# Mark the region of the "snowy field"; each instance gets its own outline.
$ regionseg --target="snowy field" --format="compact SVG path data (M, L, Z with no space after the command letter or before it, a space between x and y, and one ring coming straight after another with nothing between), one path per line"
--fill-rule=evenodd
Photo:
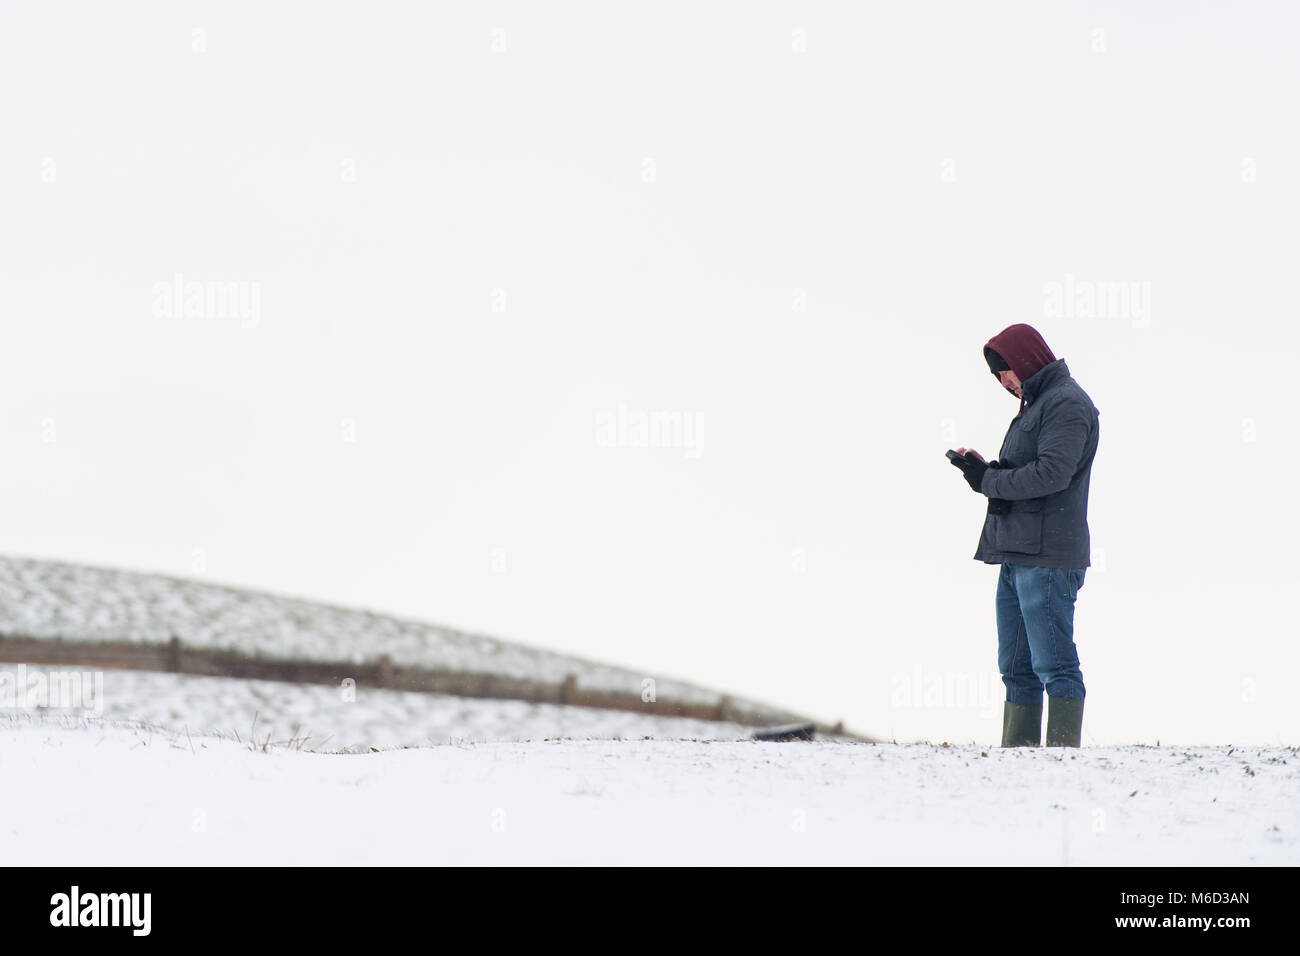
M0 834L6 865L283 864L766 864L1293 865L1300 862L1300 754L1285 748L1102 748L1077 751L984 749L968 746L668 740L564 740L447 745L359 754L314 753L98 722L11 715L0 719L0 773L6 781Z
M103 686L84 682L91 713L112 721L144 723L177 732L231 736L238 739L279 742L293 739L301 749L334 751L450 743L522 740L556 736L613 738L650 736L707 739L737 739L752 736L753 729L734 724L532 702L468 698L366 688L355 688L354 699L346 699L337 687L130 671L97 671ZM41 675L79 673L64 669L0 663L0 676Z
M354 700L335 687L126 671L93 671L93 716L58 710L0 710L0 773L5 781L0 846L9 865L446 864L759 864L1295 865L1300 862L1300 752L1283 747L1125 747L1060 750L1004 750L967 744L758 743L743 726L625 712L356 688ZM397 663L460 668L555 680L575 672L583 685L635 691L643 675L482 637L360 612L166 578L18 559L0 559L0 633L70 640L164 640L174 632L188 644L272 655L361 660L387 652ZM657 678L661 699L717 700L711 691ZM73 669L27 667L24 675Z

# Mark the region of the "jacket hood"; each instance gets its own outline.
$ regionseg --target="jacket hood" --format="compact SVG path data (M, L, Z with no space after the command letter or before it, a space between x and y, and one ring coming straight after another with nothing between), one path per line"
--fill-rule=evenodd
M1022 384L1057 359L1039 332L1031 326L1023 323L1010 326L991 338L984 347L984 355L993 374L997 377L999 369L1008 368L1016 374Z

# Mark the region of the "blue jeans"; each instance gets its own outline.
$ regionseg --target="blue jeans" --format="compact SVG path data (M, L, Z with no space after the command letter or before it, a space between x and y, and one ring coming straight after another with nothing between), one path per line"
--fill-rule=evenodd
M1073 635L1074 608L1077 592L1083 585L1086 568L1064 569L1003 563L996 595L996 616L998 632L998 661L1008 701L1025 706L1041 706L1044 687L1050 696L1083 700L1086 694Z

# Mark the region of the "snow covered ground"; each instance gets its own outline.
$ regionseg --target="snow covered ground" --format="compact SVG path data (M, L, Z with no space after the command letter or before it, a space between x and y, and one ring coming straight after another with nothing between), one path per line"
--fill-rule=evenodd
M0 833L6 865L279 864L948 864L1293 865L1300 862L1300 753L1286 748L1102 748L1077 751L983 749L973 746L667 740L565 740L446 745L359 754L308 753L281 746L264 751L236 741L49 716L0 716L0 773L5 781Z
M1300 752L1295 748L1125 747L1060 750L1003 750L967 744L758 743L743 726L633 713L356 688L353 700L336 687L107 670L96 672L95 716L60 710L0 709L0 850L9 865L294 864L1160 864L1300 864ZM643 675L473 635L344 609L151 576L0 557L0 633L72 640L164 640L173 633L189 644L273 655L361 660L387 652L396 663L460 668L555 680L574 672L585 686L636 691ZM656 678L661 699L717 700L713 692Z
M141 722L178 732L235 736L243 740L299 741L302 749L335 751L445 743L537 739L554 736L607 738L652 736L728 739L748 738L754 730L735 724L648 715L640 713L504 700L479 699L355 687L352 699L346 699L340 688L269 681L203 677L145 672L106 670L92 673L83 700L91 714L115 721ZM84 673L68 669L0 664L0 676L18 685L37 675ZM95 687L93 676L103 680Z

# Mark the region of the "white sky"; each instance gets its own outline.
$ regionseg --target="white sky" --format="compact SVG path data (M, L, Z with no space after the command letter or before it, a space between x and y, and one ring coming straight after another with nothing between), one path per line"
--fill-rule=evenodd
M1285 4L798 3L367 3L5 4L0 10L0 395L0 548L5 552L164 572L394 612L717 686L900 739L996 740L1001 717L992 602L997 570L972 561L984 509L941 453L961 443L993 456L1016 405L983 366L980 345L1011 322L1035 323L1102 411L1091 508L1095 566L1079 596L1076 634L1089 695L1084 742L1296 743L1297 405L1292 378L1298 351L1297 13ZM257 318L155 316L156 283L184 280L257 284ZM1133 282L1152 296L1146 317L1045 315L1045 284ZM699 428L697 447L606 447L596 422L619 411L677 413ZM903 699L918 679L981 681L983 701Z

